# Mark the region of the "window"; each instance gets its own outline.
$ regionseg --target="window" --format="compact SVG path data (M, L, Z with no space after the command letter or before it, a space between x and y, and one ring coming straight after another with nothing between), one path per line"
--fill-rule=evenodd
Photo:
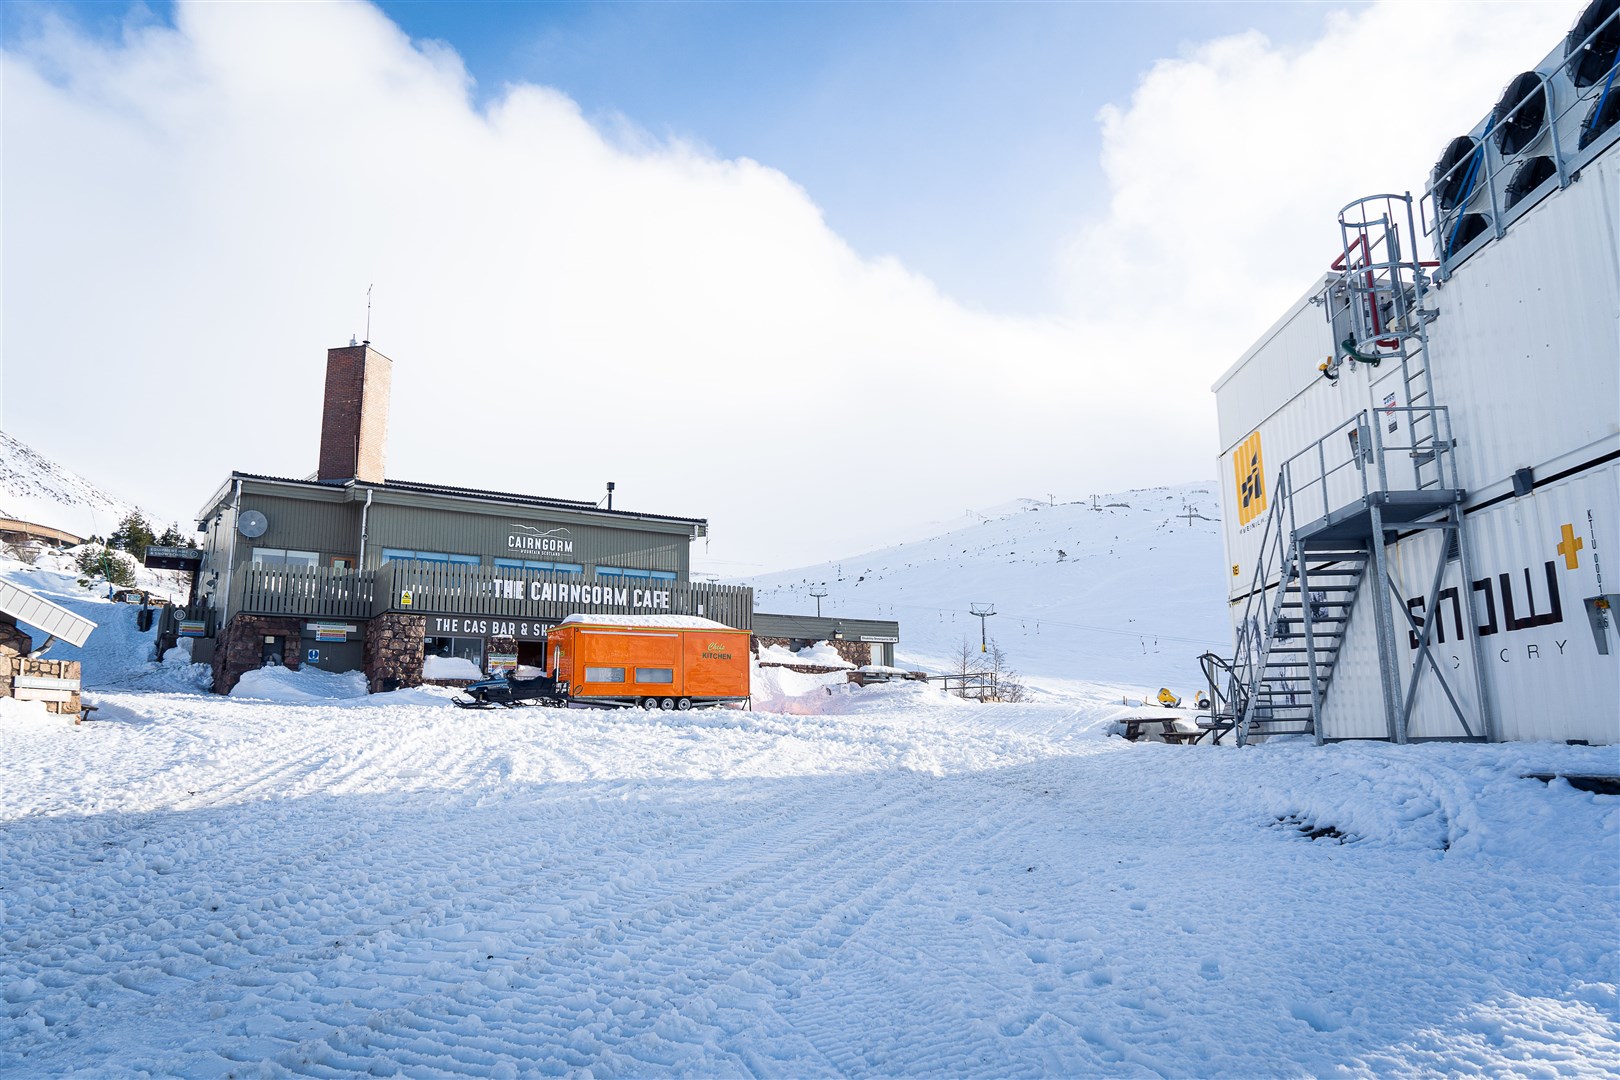
M497 567L507 569L526 570L567 573L583 573L583 566L577 563L511 559L507 558L496 558L493 563Z
M625 667L585 667L585 681L589 683L623 683L625 679Z
M402 561L407 560L431 563L479 566L482 562L481 556L404 549L384 548L382 554L382 562L394 560Z
M596 571L597 576L672 581L677 580L677 574L672 571L613 567L609 566L597 566Z
M470 661L476 665L482 665L484 642L482 638L454 637L427 637L425 641L425 655L446 658L458 658Z
M673 668L635 668L635 681L639 684L673 684Z
M319 564L320 557L318 552L254 547L253 552L253 562L265 566L301 566L314 567Z

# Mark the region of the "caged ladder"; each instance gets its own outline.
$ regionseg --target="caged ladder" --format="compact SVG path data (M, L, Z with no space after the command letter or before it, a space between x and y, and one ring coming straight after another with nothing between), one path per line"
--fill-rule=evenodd
M1200 658L1210 685L1211 708L1205 719L1217 743L1231 731L1239 745L1272 735L1308 735L1321 744L1323 708L1342 658L1347 634L1359 609L1368 608L1373 621L1385 738L1407 742L1420 684L1431 675L1451 708L1458 727L1441 738L1491 738L1490 710L1477 634L1472 634L1474 707L1467 707L1431 652L1434 618L1415 619L1391 574L1387 550L1399 531L1441 530L1444 537L1421 611L1435 613L1448 561L1458 559L1464 581L1473 581L1449 411L1435 402L1426 330L1435 313L1424 305L1428 266L1403 249L1401 235L1414 236L1413 201L1409 195L1376 195L1350 203L1339 215L1343 248L1322 298L1340 350L1323 374L1333 380L1346 362L1397 365L1405 404L1387 399L1357 412L1284 462L1276 476L1231 660L1210 653ZM1411 659L1396 650L1397 609L1416 643ZM1471 625L1477 626L1472 589L1460 589Z

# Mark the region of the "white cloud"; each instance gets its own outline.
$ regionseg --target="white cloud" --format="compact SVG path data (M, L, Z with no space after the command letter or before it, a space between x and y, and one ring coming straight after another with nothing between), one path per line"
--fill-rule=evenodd
M232 468L300 476L314 467L324 349L363 331L365 286L376 283L373 340L395 359L391 476L592 498L612 478L622 507L711 517L716 557L786 565L860 549L895 526L1034 491L1067 495L1209 474L1215 449L1209 383L1330 256L1332 210L1359 191L1416 183L1443 139L1488 109L1500 84L1551 46L1571 7L1422 8L1403 54L1415 62L1418 41L1452 77L1426 80L1415 66L1398 85L1351 94L1343 57L1386 50L1411 4L1333 16L1324 42L1287 54L1250 35L1213 42L1147 73L1129 105L1102 115L1111 199L1077 240L1065 271L1076 303L1064 317L1018 320L967 310L895 261L863 259L827 228L811 197L778 171L694 148L594 128L567 97L543 87L513 86L480 111L459 58L442 45L415 43L365 5L181 5L176 28L136 27L120 43L93 43L60 24L9 46L4 61L5 428L112 487L184 515ZM95 419L59 407L70 387Z
M1102 109L1103 163L1112 190L1108 211L1077 235L1064 264L1069 294L1082 318L1113 311L1198 325L1204 342L1229 361L1235 359L1338 255L1337 211L1353 199L1384 192L1421 194L1429 170L1449 139L1468 130L1493 107L1504 85L1555 47L1581 8L1581 2L1458 4L1406 0L1326 15L1322 36L1299 48L1280 48L1253 32L1210 41L1154 66L1141 80L1127 106Z

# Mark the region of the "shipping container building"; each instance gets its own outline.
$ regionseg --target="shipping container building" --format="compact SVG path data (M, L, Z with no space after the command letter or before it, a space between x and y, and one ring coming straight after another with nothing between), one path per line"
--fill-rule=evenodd
M1355 201L1340 213L1341 252L1321 279L1215 384L1234 656L1205 658L1216 702L1209 723L1241 740L1300 732L1317 738L1620 741L1620 415L1620 88L1620 0L1595 0L1543 63L1511 79L1493 110L1443 149L1421 196L1381 195Z

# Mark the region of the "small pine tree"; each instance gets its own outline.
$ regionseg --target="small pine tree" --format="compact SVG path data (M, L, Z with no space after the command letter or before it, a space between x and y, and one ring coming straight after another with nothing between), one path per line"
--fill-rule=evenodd
M138 560L144 559L147 549L154 541L154 535L150 525L138 511L133 511L122 520L119 526L110 539L111 545L131 554Z
M96 545L84 545L75 556L76 567L89 578L101 577L111 584L122 587L133 586L136 582L134 565L127 557L104 546Z
M181 547L186 545L187 538L183 536L178 528L171 524L165 530L161 536L155 541L158 545L168 547Z

